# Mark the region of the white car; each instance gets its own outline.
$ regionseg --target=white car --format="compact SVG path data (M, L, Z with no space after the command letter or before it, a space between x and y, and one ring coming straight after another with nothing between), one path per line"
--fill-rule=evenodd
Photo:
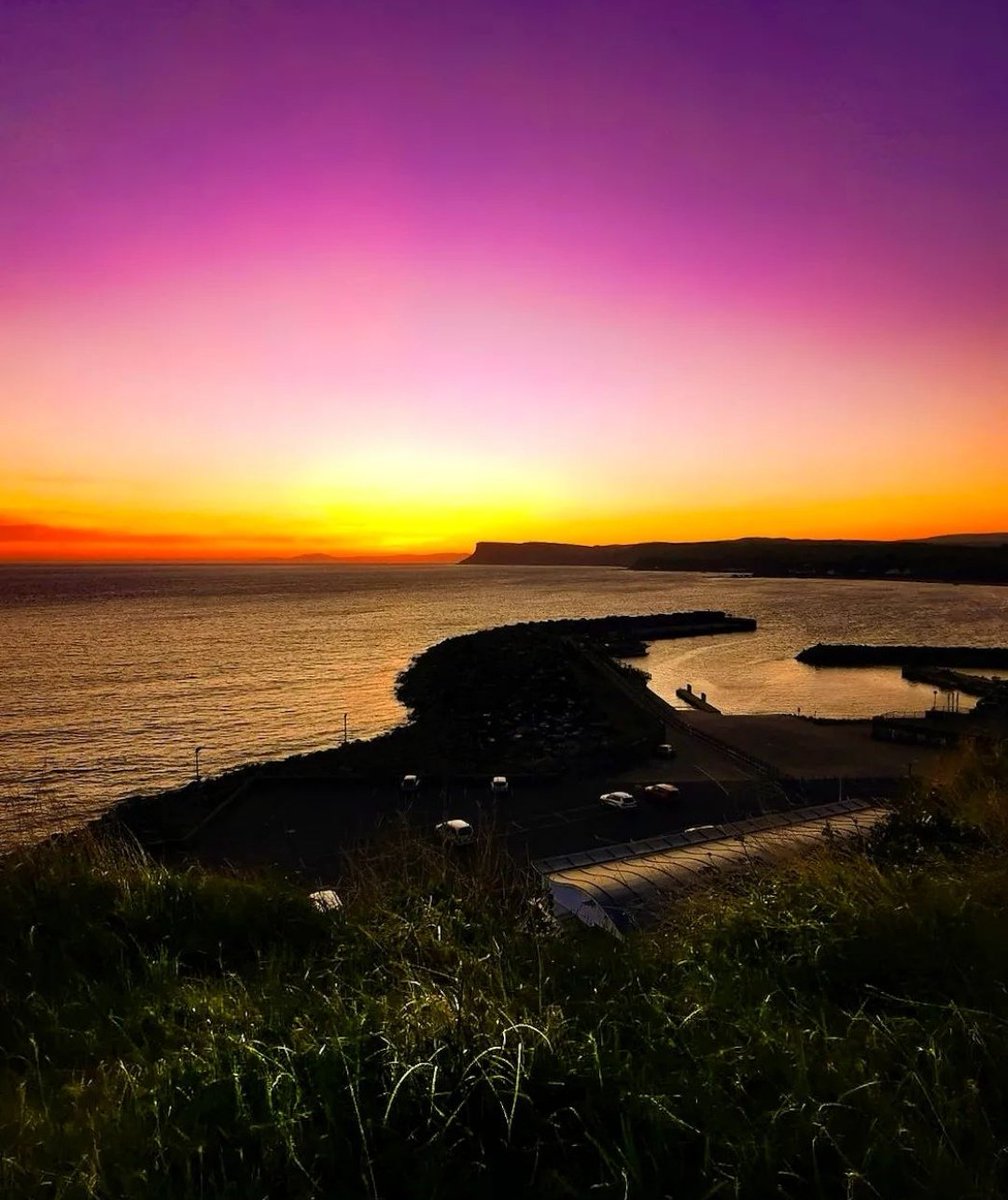
M471 843L474 839L474 831L469 822L461 819L452 819L436 825L435 831L446 845L457 846Z
M629 793L620 791L601 794L599 798L602 805L623 811L628 811L636 809L638 807L636 799Z
M676 785L669 783L656 783L646 786L643 790L645 795L654 800L671 800L679 795L679 789Z
M333 889L323 889L309 894L309 899L320 912L332 912L339 911L343 906L342 900Z
M509 782L505 776L499 775L492 778L490 786L491 793L495 795L503 795L509 793Z
M414 792L418 791L420 782L418 774L407 774L403 776L400 787L403 792Z

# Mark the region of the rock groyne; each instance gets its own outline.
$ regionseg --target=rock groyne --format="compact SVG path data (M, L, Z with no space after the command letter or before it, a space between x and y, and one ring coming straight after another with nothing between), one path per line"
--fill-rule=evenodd
M966 668L1008 668L1008 647L967 647L957 646L833 644L818 643L801 651L796 656L797 661L813 666L834 667L915 666Z

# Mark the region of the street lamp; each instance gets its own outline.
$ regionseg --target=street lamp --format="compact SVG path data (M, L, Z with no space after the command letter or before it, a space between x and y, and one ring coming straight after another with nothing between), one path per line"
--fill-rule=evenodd
M195 749L195 779L198 784L200 780L199 757L200 753L204 748L203 746L197 746Z

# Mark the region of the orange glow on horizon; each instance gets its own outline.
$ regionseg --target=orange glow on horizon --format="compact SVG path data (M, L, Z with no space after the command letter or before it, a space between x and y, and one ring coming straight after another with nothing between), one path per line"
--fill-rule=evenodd
M1001 368L935 352L904 362L866 342L861 347L778 332L735 331L739 361L722 362L721 335L697 331L647 377L620 376L642 333L605 333L602 314L581 314L606 374L593 380L570 349L578 392L565 376L488 378L458 361L453 385L430 399L384 386L359 406L327 408L320 378L298 403L280 404L280 392L208 346L202 359L221 393L206 403L173 409L174 398L197 387L189 367L164 394L141 404L146 387L166 388L145 369L105 414L76 409L55 420L66 395L82 388L112 404L102 381L122 376L118 325L94 335L92 375L73 373L73 359L45 359L41 345L7 365L23 396L33 398L0 450L0 560L250 560L320 554L351 558L466 554L478 540L613 543L714 540L746 536L888 539L1002 531L1008 524L1001 456L1006 419L1000 402ZM550 385L561 390L554 402L535 404L528 396ZM248 384L238 405L225 366ZM961 416L966 407L989 415L981 429ZM944 463L969 463L967 473L943 467Z
M802 506L767 500L729 507L605 515L600 512L551 517L548 512L515 520L516 513L498 509L440 512L427 508L396 525L374 524L394 517L387 509L344 516L330 535L324 527L308 530L292 520L290 533L266 530L253 519L243 521L234 515L216 522L212 513L185 527L164 528L163 518L133 525L52 523L22 519L0 519L0 562L55 561L246 561L283 560L319 554L347 561L454 561L470 552L477 541L546 541L598 545L658 541L681 542L718 540L749 536L896 540L928 537L940 534L1002 532L1008 523L996 491L985 496L973 494L959 505L943 503L940 523L928 515L930 497L888 495L810 502Z
M1008 527L1008 359L1004 265L1003 46L990 2L950 17L911 6L781 5L770 22L755 4L475 6L448 0L420 18L393 5L165 3L153 22L140 4L111 0L105 6L14 3L4 84L11 136L0 140L0 428L0 559L262 559L321 553L344 557L466 553L477 540L619 543L763 536L887 538L998 531Z

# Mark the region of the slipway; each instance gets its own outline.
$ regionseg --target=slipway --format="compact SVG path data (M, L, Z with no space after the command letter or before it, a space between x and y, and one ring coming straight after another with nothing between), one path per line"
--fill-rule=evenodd
M890 811L884 803L870 799L850 799L784 813L768 814L736 822L683 830L677 833L539 860L535 865L547 878L558 915L571 914L588 923L623 929L652 920L665 902L702 886L721 876L749 867L775 864L823 845L828 838L848 838L866 835ZM578 896L579 903L571 904L571 896Z

